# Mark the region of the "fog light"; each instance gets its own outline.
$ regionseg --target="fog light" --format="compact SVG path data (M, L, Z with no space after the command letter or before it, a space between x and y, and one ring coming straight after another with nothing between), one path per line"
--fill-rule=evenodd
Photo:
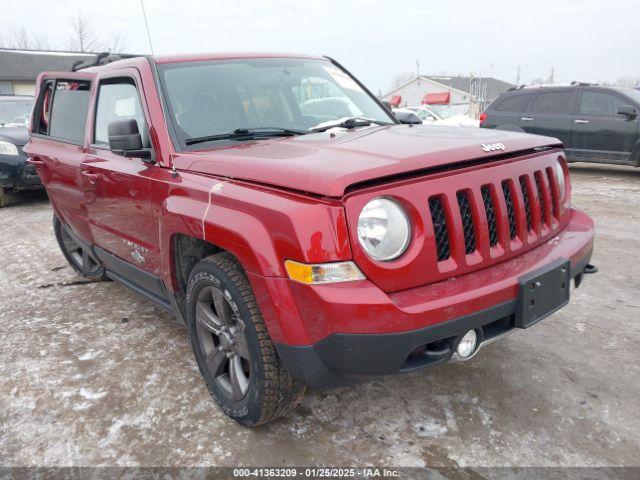
M473 354L476 349L477 343L477 335L475 330L470 330L463 336L459 343L457 347L457 355L462 358L468 358Z

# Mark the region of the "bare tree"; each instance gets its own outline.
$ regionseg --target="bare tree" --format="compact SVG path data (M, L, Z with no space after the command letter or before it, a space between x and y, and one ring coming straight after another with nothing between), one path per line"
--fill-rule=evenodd
M100 40L95 30L92 22L84 16L83 12L79 12L71 21L72 32L67 45L69 50L80 52L96 52L106 50L105 44Z
M397 74L393 77L392 84L392 89L397 88L407 83L415 78L416 78L416 74L412 72L406 72Z
M50 49L49 43L47 38L29 31L23 26L19 27L15 26L10 28L7 34L0 34L0 47L5 48L9 48L25 50L45 50Z
M615 81L616 86L623 87L632 87L630 88L640 87L640 77L623 76L618 78L616 82Z
M126 33L119 32L112 37L109 49L108 49L110 53L124 53L127 48L127 38Z

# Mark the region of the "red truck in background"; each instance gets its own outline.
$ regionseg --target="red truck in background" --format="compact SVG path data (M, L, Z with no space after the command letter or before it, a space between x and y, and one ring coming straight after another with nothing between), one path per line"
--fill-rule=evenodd
M592 219L570 205L571 188L562 146L556 139L498 130L401 124L355 77L333 60L325 57L251 54L96 59L96 65L78 65L73 72L43 73L39 78L29 144L25 147L49 194L54 211L54 231L67 261L87 278L118 280L165 308L187 326L198 365L211 393L225 413L244 425L259 425L286 414L302 397L305 387L325 388L418 369L455 359L470 359L481 346L509 332L531 326L568 303L572 283L579 285L592 253L594 233Z

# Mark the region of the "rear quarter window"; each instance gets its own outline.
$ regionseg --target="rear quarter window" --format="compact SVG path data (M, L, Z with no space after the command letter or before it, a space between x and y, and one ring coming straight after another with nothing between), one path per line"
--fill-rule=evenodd
M533 95L532 93L526 93L521 94L514 94L507 97L500 101L495 108L496 111L505 112L522 112L526 107L529 103Z
M37 133L57 139L74 143L83 143L89 104L90 88L90 81L67 81L59 80L47 82L39 99L38 114L38 124Z

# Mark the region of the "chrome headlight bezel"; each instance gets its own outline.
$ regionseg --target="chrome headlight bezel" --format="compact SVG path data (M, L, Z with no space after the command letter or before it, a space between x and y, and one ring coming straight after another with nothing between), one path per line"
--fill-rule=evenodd
M365 253L374 260L386 262L399 258L407 249L411 241L412 233L411 221L406 211L399 202L389 197L381 196L369 200L363 207L358 217L357 232L358 240ZM378 229L377 237L378 245L373 246L371 241L372 237L371 232L372 227ZM380 221L374 226L369 225L369 222L376 220ZM385 233L379 233L383 228ZM384 212L383 216L380 210Z

